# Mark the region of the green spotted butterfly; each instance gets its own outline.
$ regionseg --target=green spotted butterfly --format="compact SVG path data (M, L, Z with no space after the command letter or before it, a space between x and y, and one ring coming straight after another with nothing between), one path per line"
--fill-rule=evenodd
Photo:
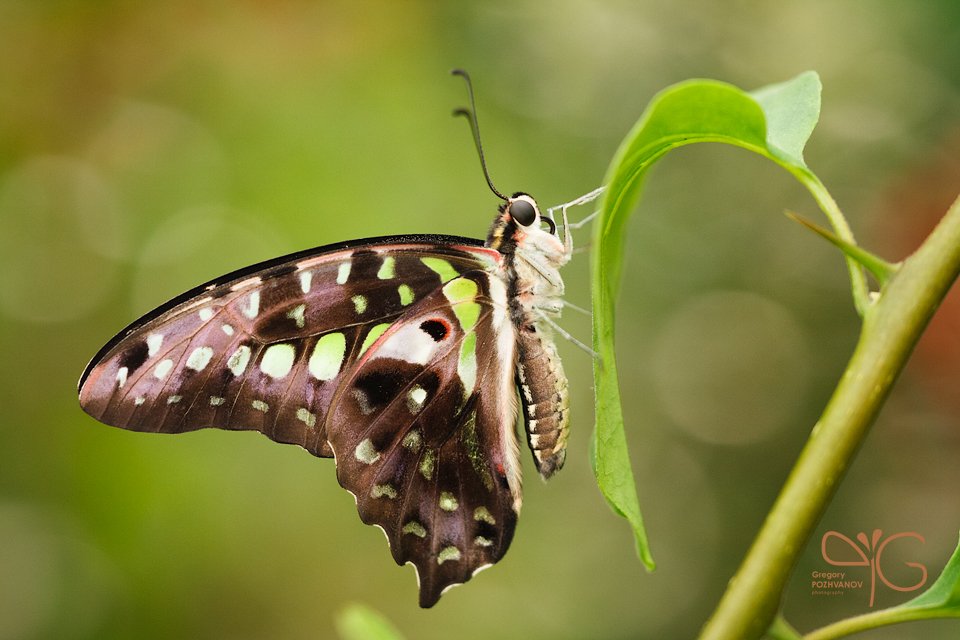
M502 559L511 541L522 499L516 428L519 406L538 473L548 479L564 462L569 420L567 382L550 333L562 305L563 283L558 270L572 255L565 208L563 240L552 218L542 215L534 199L520 192L506 198L489 185L503 200L485 241L441 235L412 235L372 238L316 248L241 269L193 289L140 318L107 343L91 361L79 381L81 408L102 423L136 431L176 433L206 428L259 431L275 441L300 445L315 456L335 458L338 482L355 496L361 520L384 530L396 563L415 565L420 587L420 606L432 607L446 590ZM480 150L475 115L471 123Z

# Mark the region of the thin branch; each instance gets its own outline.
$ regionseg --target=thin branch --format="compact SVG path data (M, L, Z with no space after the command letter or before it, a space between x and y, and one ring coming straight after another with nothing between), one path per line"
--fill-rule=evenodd
M868 432L897 377L930 319L960 272L960 201L959 197L928 238L891 278L874 304L866 307L861 335L851 360L758 535L711 618L702 631L702 640L759 638L774 619L787 581L796 562Z

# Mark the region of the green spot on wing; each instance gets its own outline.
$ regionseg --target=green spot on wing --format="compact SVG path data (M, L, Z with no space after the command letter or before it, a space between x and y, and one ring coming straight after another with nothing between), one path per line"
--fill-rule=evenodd
M427 257L423 257L421 262L440 276L441 282L447 282L459 276L459 274L447 260L441 258Z
M357 294L359 295L354 295L351 299L354 304L356 313L359 315L364 313L367 308L368 302L365 296Z
M344 358L346 347L346 339L344 333L337 332L324 335L317 342L308 363L309 372L316 378L324 381L333 379L339 372Z
M414 292L412 288L405 284L403 284L398 287L398 292L400 297L400 301L403 306L409 305L414 299Z
M481 506L476 508L474 512L474 519L477 521L481 521L486 522L492 525L497 524L495 519L486 507Z
M464 392L467 397L473 392L476 384L477 365L476 356L476 332L471 332L465 336L461 345L457 370L458 375L464 387Z
M390 323L380 323L371 328L363 342L358 356L363 355L372 344L390 327Z
M402 446L412 451L418 452L422 444L422 438L420 433L417 429L413 429L402 439Z
M439 504L440 508L449 512L455 511L459 508L459 503L454 495L445 491L440 493Z
M385 280L391 279L395 277L395 259L391 256L386 256L377 274L378 279Z
M489 492L493 490L493 479L487 467L487 461L479 441L476 429L476 412L474 411L468 417L463 426L463 442L466 448L468 457L474 470Z
M457 278L448 283L443 288L444 293L448 300L453 304L460 302L474 299L478 292L478 287L475 281L468 278Z
M453 310L458 320L463 331L470 331L476 324L480 314L481 307L478 303L472 302L463 302L453 306Z
M397 491L391 484L387 483L388 484L375 484L371 490L371 497L376 498L385 497L391 499L395 499L397 496Z
M479 289L477 283L467 278L456 278L442 288L445 296L451 304L463 331L469 331L476 323L479 317L481 309L480 305L474 301L478 295Z
M419 469L422 475L428 480L432 479L436 457L435 451L431 449L427 449L424 453L419 465Z
M442 564L447 561L455 561L460 560L461 556L460 550L453 546L448 546L440 551L437 556L437 563Z

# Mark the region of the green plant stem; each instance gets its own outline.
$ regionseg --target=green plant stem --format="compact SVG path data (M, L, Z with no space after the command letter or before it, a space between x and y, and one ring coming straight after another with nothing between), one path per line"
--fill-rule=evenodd
M777 615L772 624L766 633L766 637L770 640L802 640L800 633L795 630L782 616Z
M836 202L817 176L807 169L781 164L784 168L791 172L808 190L814 198L829 221L834 231L840 239L849 243L855 244L852 231ZM860 264L851 257L845 257L850 278L855 309L860 316L864 317L870 304L867 283Z
M821 628L803 636L803 640L833 640L876 628L913 621L930 619L934 617L944 617L942 613L936 616L931 615L922 609L902 609L894 607L841 620ZM960 618L960 611L954 615Z
M931 317L960 272L960 202L959 198L920 248L910 256L882 290L880 296L866 311L858 344L838 385L749 551L701 634L703 640L760 638L776 616L785 585L796 562L880 409L890 389Z

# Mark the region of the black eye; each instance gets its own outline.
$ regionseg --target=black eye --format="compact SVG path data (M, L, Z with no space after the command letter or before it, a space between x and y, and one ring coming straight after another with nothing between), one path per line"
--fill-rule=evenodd
M510 205L509 211L512 218L519 224L523 226L530 226L536 220L536 210L532 204L525 200L516 199Z

